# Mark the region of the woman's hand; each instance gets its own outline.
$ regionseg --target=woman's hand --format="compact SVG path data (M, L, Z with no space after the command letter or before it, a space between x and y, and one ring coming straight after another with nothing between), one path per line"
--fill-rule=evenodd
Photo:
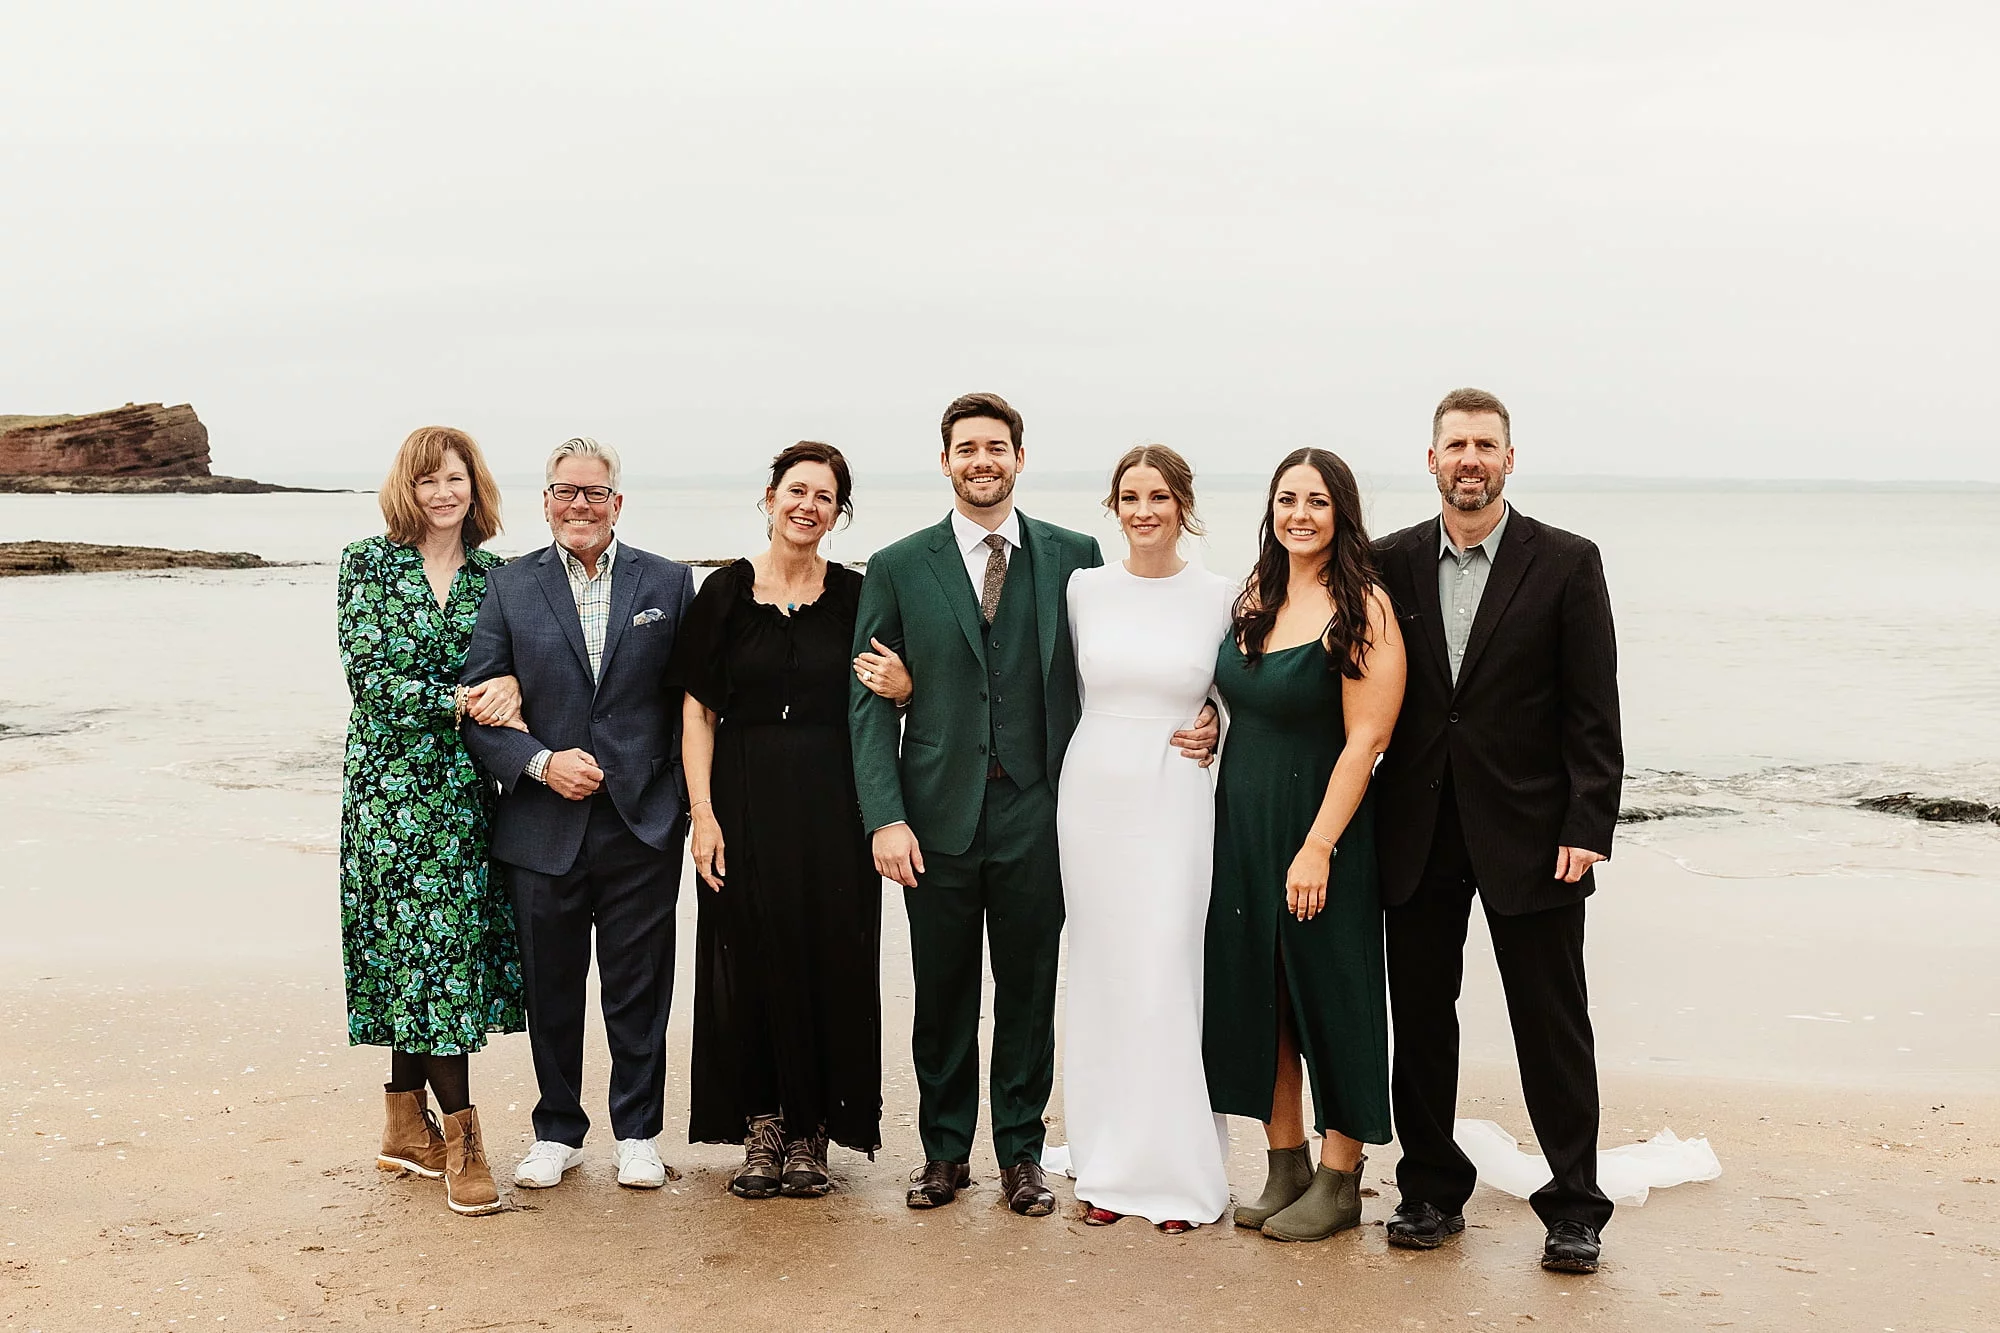
M1316 839L1309 837L1307 844L1296 854L1287 873L1286 890L1287 910L1300 922L1311 920L1326 906L1331 858L1329 850Z
M521 694L518 681L514 676L506 675L491 678L469 688L465 695L466 715L480 725L506 727L526 731L526 725L521 719Z
M900 706L907 704L914 692L914 683L900 656L872 636L869 642L874 651L860 654L854 658L853 667L858 679L871 691Z
M725 868L724 839L710 804L704 803L695 808L692 815L691 852L694 864L701 877L712 890L720 891L724 886Z

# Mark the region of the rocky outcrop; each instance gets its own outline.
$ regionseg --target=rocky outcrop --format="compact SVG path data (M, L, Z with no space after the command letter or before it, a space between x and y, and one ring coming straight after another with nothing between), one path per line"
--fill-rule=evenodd
M129 404L122 408L88 415L34 418L0 417L0 476L178 478L210 475L209 434L190 405Z
M109 572L191 568L216 569L266 568L268 563L256 555L244 552L217 552L40 541L0 543L0 578L26 575Z
M0 493L52 494L223 494L314 493L352 493L329 491L323 488L296 487L220 475L164 477L110 476L0 476Z

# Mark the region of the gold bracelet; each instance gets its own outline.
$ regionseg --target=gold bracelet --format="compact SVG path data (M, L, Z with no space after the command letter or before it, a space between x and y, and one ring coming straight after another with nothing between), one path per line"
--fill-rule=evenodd
M1310 836L1318 839L1325 843L1337 855L1338 848L1335 840L1321 833L1317 829L1309 828L1308 832Z
M712 799L704 799L702 800L693 802L690 806L690 812L694 809L700 808L702 806L712 806Z

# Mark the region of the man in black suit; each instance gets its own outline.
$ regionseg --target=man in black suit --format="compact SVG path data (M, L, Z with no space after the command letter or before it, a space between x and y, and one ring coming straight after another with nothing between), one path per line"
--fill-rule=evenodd
M1541 1264L1552 1271L1594 1272L1612 1205L1597 1186L1598 1091L1584 970L1585 899L1594 889L1593 865L1611 854L1623 769L1612 616L1598 549L1586 539L1537 522L1500 499L1514 459L1508 410L1490 393L1465 388L1448 394L1435 410L1429 464L1443 499L1442 515L1378 541L1376 555L1408 646L1410 668L1402 711L1376 780L1379 848L1395 1045L1391 1100L1404 1155L1397 1172L1401 1201L1386 1230L1391 1245L1428 1250L1464 1228L1462 1209L1475 1184L1475 1169L1452 1139L1460 1046L1456 1011L1471 900L1482 901L1504 987L1527 1109L1554 1178L1531 1201L1548 1230Z
M545 471L544 508L555 542L491 573L461 678L469 683L509 674L520 680L523 727L464 725L465 744L502 791L494 817L492 856L508 866L526 981L531 1048L540 1094L533 1116L536 1141L515 1172L517 1186L552 1187L580 1160L589 1119L580 1105L585 991L595 929L601 1005L612 1062L609 1102L620 1185L657 1189L667 1175L653 1141L662 1128L665 1066L664 1035L673 988L675 916L686 811L679 738L682 696L669 674L670 652L694 586L689 567L622 544L613 529L622 505L617 454L608 446L578 437L556 448Z

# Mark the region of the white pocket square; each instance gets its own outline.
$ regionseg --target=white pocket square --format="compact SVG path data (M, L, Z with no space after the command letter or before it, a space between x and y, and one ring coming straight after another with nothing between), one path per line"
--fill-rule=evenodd
M658 608L649 608L633 616L631 624L636 627L652 623L659 620L664 619L665 612Z

